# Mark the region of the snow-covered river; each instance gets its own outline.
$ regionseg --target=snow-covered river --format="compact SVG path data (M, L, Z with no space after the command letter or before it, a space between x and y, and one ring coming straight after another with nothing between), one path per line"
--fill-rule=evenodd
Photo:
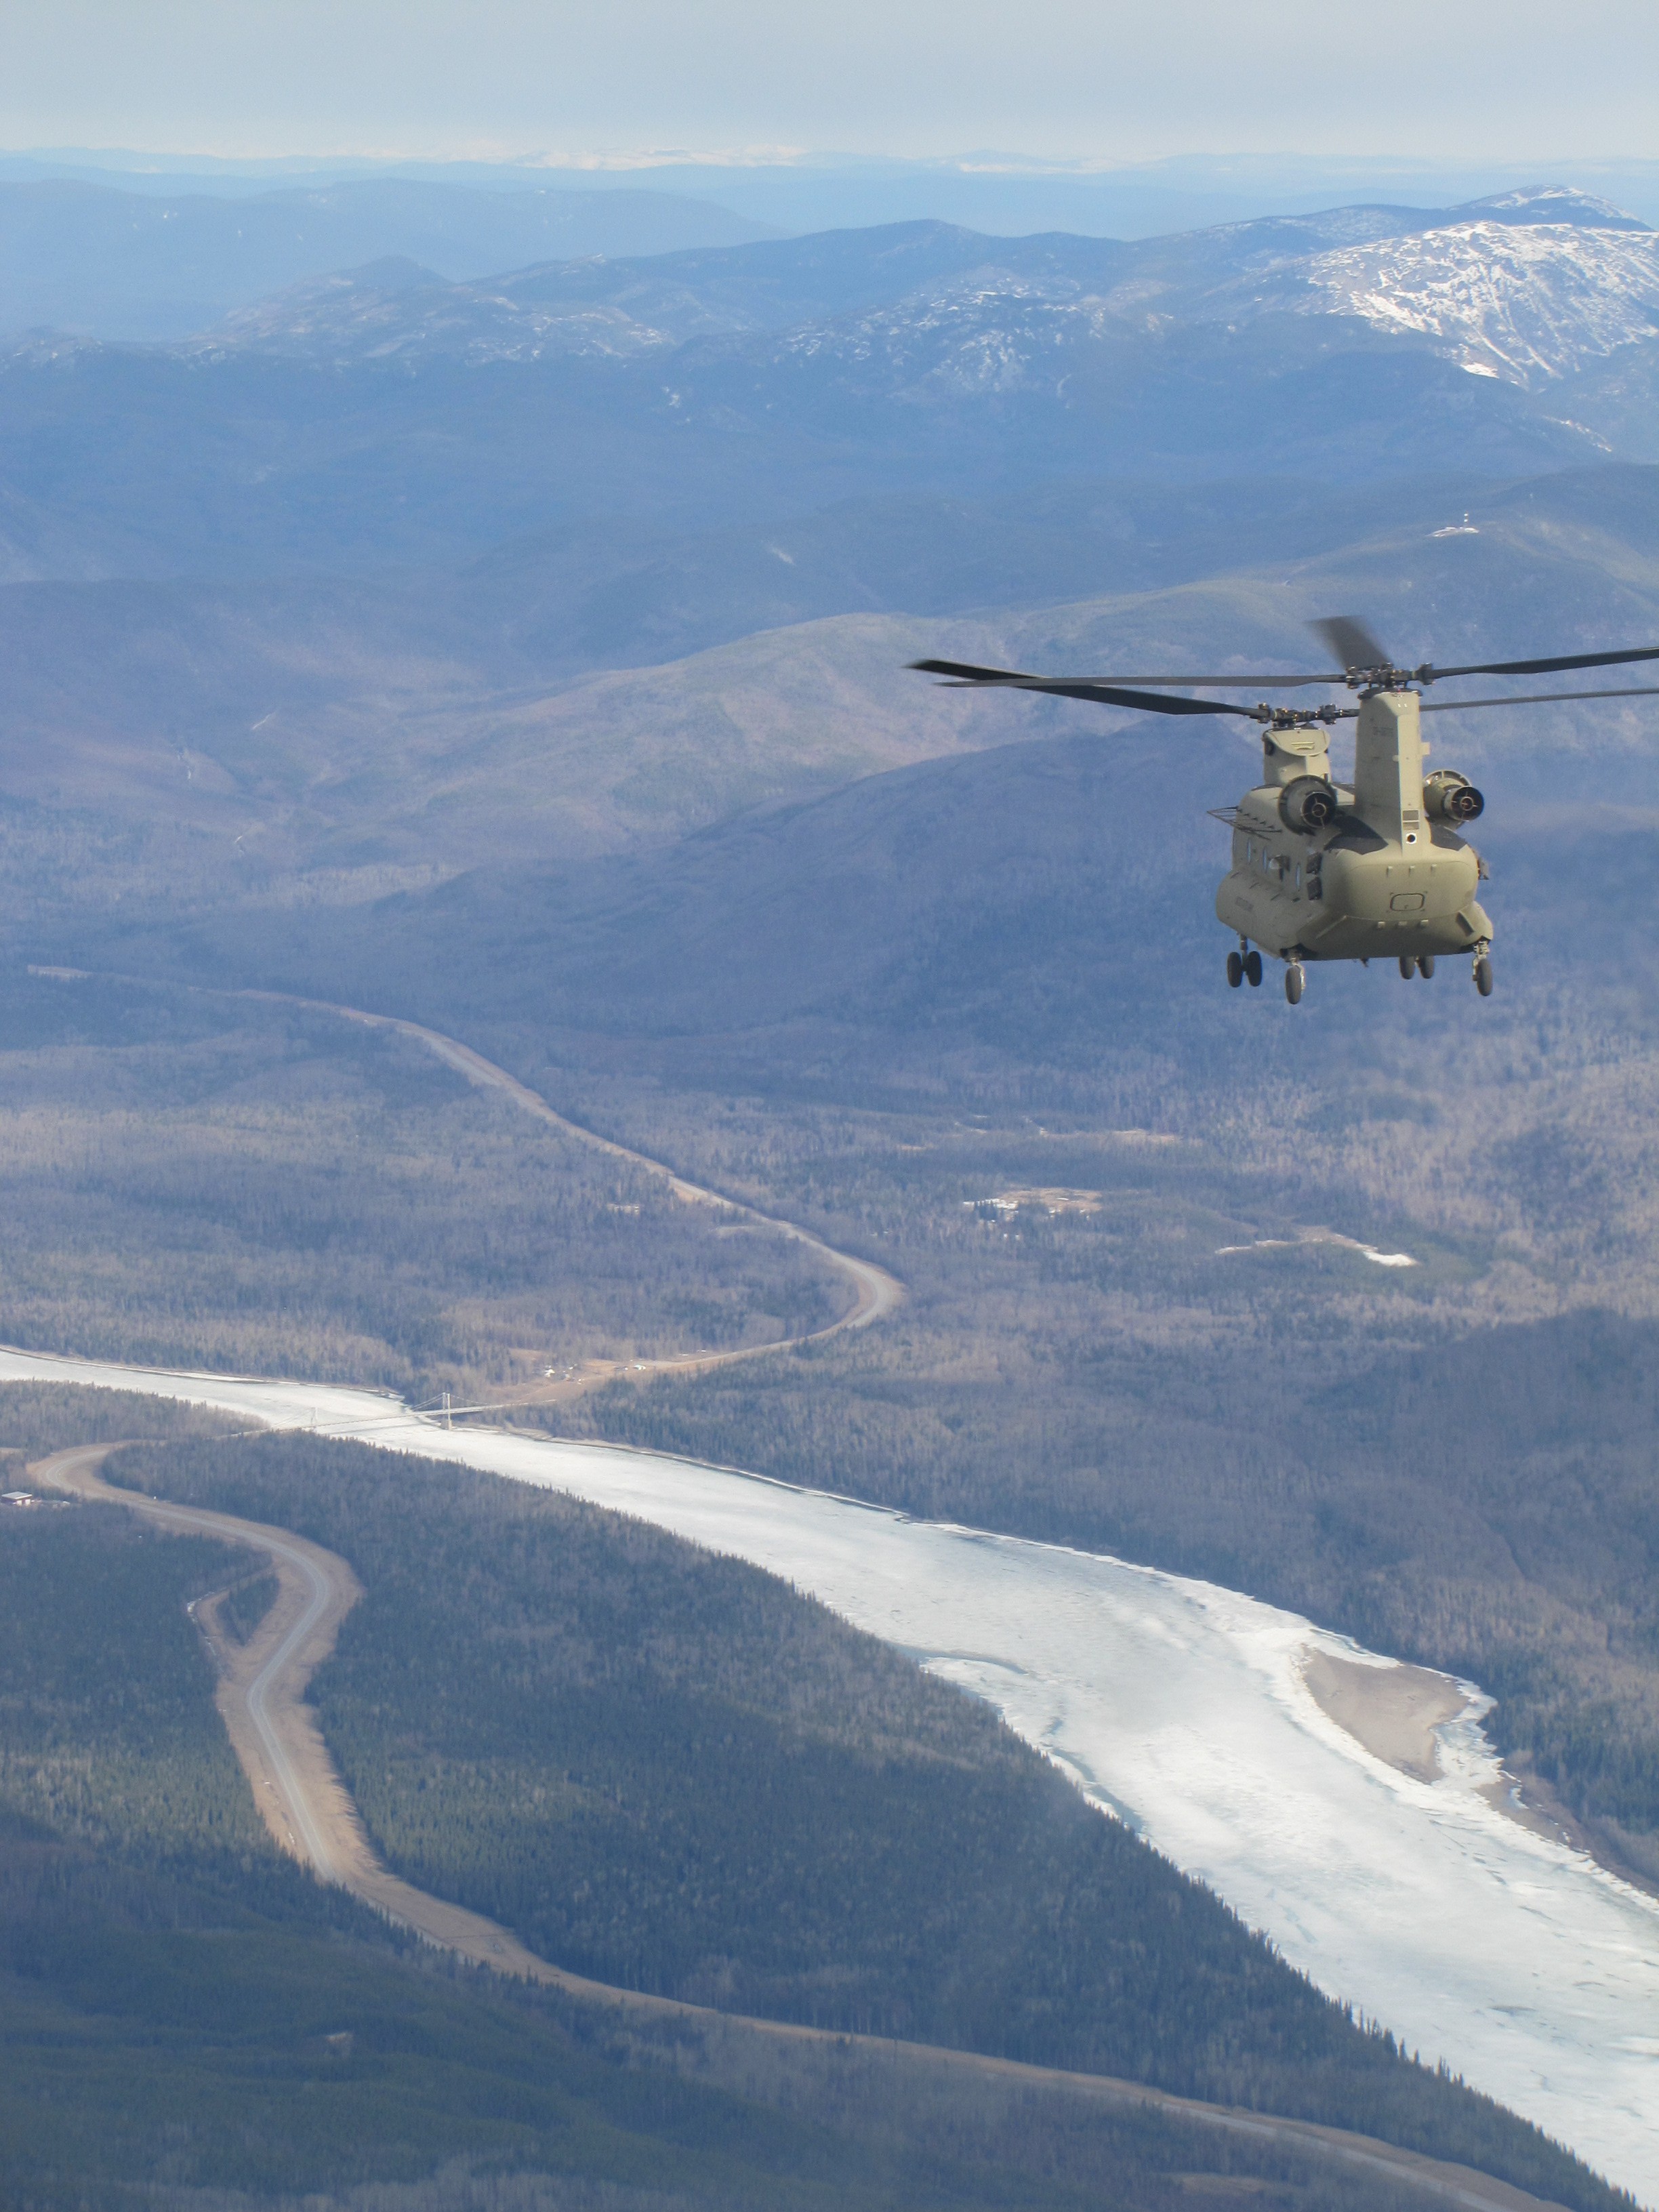
M270 1425L362 1440L556 1488L637 1516L775 1572L994 1705L1019 1734L1057 1759L1093 1800L1120 1813L1176 1863L1208 1884L1319 1984L1540 2124L1650 2205L1659 2199L1659 1905L1573 1852L1519 1826L1480 1794L1497 1771L1475 1722L1466 1718L1442 1729L1442 1778L1423 1784L1373 1757L1319 1710L1301 1676L1310 1650L1355 1656L1354 1646L1297 1617L1222 1589L1079 1552L904 1517L847 1500L644 1452L442 1427L379 1394L334 1387L173 1374L0 1351L0 1379L75 1381L198 1401Z

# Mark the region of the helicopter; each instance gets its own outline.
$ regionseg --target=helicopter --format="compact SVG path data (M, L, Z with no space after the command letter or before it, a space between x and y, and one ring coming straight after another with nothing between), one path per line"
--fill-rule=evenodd
M1423 690L1451 678L1534 675L1659 660L1659 647L1443 667L1399 665L1357 617L1328 617L1310 624L1342 668L1316 675L1048 678L932 659L908 665L952 686L1011 688L1166 715L1236 715L1261 726L1262 780L1234 806L1209 811L1232 830L1231 865L1216 895L1217 919L1239 939L1224 963L1230 986L1261 984L1264 952L1285 963L1285 997L1297 1006L1305 990L1305 963L1397 957L1401 977L1432 977L1438 958L1467 954L1480 995L1492 994L1492 926L1476 894L1488 871L1479 853L1458 833L1484 811L1485 798L1464 773L1448 767L1425 773L1423 714L1575 700L1659 696L1659 686L1426 702ZM1358 705L1304 708L1170 696L1185 690L1278 690L1340 685L1358 695ZM1352 782L1334 778L1328 749L1335 724L1356 721Z

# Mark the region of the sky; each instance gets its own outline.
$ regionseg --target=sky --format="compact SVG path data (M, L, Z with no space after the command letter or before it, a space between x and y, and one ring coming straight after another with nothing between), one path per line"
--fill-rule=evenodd
M11 150L74 146L240 155L376 154L403 157L625 161L663 153L713 158L821 150L928 158L992 149L1047 160L1110 163L1205 151L1526 161L1561 155L1659 155L1659 8L1644 0L1 0L0 144Z

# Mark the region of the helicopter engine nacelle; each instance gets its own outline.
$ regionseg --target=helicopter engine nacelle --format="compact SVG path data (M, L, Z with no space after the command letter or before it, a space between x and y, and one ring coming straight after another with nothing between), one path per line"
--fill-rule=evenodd
M1335 818L1340 806L1339 796L1334 786L1323 777L1303 775L1288 782L1279 793L1278 805L1281 820L1290 830L1309 835L1328 826Z
M1424 782L1424 803L1431 817L1454 823L1466 823L1477 818L1484 810L1484 795L1460 772L1444 768L1432 773Z

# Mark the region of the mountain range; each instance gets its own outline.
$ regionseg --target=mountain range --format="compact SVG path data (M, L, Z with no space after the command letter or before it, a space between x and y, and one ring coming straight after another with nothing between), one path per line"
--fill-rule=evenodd
M537 532L688 535L793 520L848 500L915 496L981 501L1078 478L1176 483L1276 475L1350 485L1416 475L1513 477L1596 459L1654 456L1656 234L1598 202L1553 189L1443 211L1356 209L1131 244L1056 236L1006 241L932 222L618 260L544 263L486 283L448 282L404 255L301 284L184 343L137 347L41 332L0 353L0 539L12 578L212 575L453 567Z
M449 356L477 364L578 354L618 359L671 356L690 341L781 336L784 349L738 349L745 360L824 359L921 374L902 388L915 394L933 378L961 392L1040 387L1076 372L1076 352L1121 335L1194 324L1238 325L1284 312L1357 318L1383 331L1424 335L1467 368L1522 384L1564 374L1621 346L1659 335L1659 234L1607 203L1560 187L1437 210L1364 206L1131 243L1055 234L1006 240L928 222L744 249L666 255L645 266L544 265L483 283L447 284L417 263L390 259L307 284L232 318L221 337L202 343L334 363Z

